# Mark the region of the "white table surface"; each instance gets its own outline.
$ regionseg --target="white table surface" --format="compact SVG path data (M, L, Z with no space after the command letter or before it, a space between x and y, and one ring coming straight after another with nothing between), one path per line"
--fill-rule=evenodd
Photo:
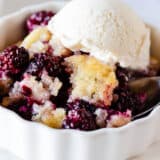
M133 7L144 20L152 24L156 24L160 25L160 0L124 0L128 3ZM46 1L44 0L0 0L0 15L4 15L7 13L11 12L20 8L23 6L33 3L38 3ZM152 145L143 154L137 157L132 159L133 160L160 160L160 142L158 142ZM0 149L0 160L21 160L8 151L6 151L2 149Z

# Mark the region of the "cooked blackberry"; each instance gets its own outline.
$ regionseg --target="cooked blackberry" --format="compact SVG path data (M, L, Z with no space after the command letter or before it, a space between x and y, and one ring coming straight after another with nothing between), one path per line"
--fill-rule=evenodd
M128 86L129 81L132 80L145 77L149 77L152 76L150 70L146 71L136 71L128 69L123 68L118 65L117 64L116 75L119 82L119 86L114 90L114 98L112 103L111 108L117 111L124 112L128 109L130 109L131 110L133 115L137 114L143 110L144 110L145 106L144 107L145 103L146 97L141 94L143 93L137 94L132 93Z
M34 13L29 17L28 18L26 21L26 28L28 32L29 32L33 31L36 27L41 26L46 26L51 18L55 15L54 14L52 11L39 11L35 13Z
M84 108L88 111L92 113L94 113L97 107L97 106L94 105L87 102L83 100L76 100L70 103L68 103L66 108L68 111L73 109L77 109L82 108L80 109Z
M24 71L24 69L28 66L29 62L29 54L27 50L25 48L21 47L20 48L16 46L13 46L9 47L3 51L0 55L0 71L7 73L7 75L12 77L12 76L16 77L18 73L19 74Z
M96 109L95 106L91 105L88 103L84 101L78 100L75 101L67 104L67 108L68 112L67 111L67 116L63 123L63 128L67 129L71 129L88 130L93 130L97 128L95 120L96 117L95 116L93 113L95 110Z
M40 54L35 54L33 58L30 63L29 68L28 66L27 72L38 77L40 77L42 73L43 69L45 69L48 73L50 76L57 77L62 77L63 75L63 70L62 61L63 61L61 57L56 57L43 53L38 53Z
M78 109L74 109L69 111L67 115L67 117L63 122L63 128L68 129L76 129L88 131L91 130L95 130L97 128L94 116L89 112L85 109L84 108L80 109L80 108Z

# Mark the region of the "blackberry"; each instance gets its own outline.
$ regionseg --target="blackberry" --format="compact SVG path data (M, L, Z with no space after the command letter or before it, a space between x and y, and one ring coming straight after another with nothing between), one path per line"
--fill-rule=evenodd
M68 103L66 108L69 110L75 109L84 108L88 111L92 113L94 113L97 107L97 106L94 105L87 102L83 100L77 100L79 99L75 100L74 102Z
M15 76L15 75L20 73L28 66L29 62L29 54L27 50L25 48L21 47L20 48L16 46L13 46L9 47L3 51L0 55L0 71L4 72L11 76Z
M86 102L77 100L76 101L68 104L67 107L68 113L67 111L67 116L63 123L63 128L68 129L76 129L88 131L91 130L95 130L97 128L95 120L95 115L93 114L92 107L94 106L89 106L91 105Z
M76 129L88 131L91 130L95 130L96 128L96 124L94 116L89 112L85 109L84 108L82 109L74 109L69 111L67 115L67 117L64 121L63 124L63 128L68 129Z
M114 98L112 104L110 108L111 108L118 111L123 112L124 112L128 109L131 109L132 111L136 109L135 108L137 105L138 107L140 103L135 95L132 93L131 92L129 89L130 88L125 87L125 88L120 86L116 88L114 92L114 96L113 96Z
M63 61L60 57L56 57L43 53L38 53L40 54L35 54L33 59L31 61L29 66L27 70L27 72L38 77L40 77L42 73L43 69L45 69L48 73L50 76L57 77L62 77L63 75L63 70L62 61Z
M46 26L50 20L55 14L51 11L39 11L35 13L34 12L31 16L30 15L26 21L26 28L28 32L29 32L33 31L36 27L41 26Z
M123 68L118 65L117 64L116 75L119 82L119 86L114 90L114 96L112 104L110 108L115 110L117 111L124 112L128 109L130 109L132 111L133 115L136 114L137 114L143 110L144 108L146 98L144 95L140 94L135 94L130 90L128 85L129 81L134 80L140 78L147 77L151 76L150 71L140 71L128 69Z
M44 54L38 53L40 54L35 54L33 59L31 59L31 61L27 70L27 72L31 74L36 76L40 76L45 65L46 59L46 54Z

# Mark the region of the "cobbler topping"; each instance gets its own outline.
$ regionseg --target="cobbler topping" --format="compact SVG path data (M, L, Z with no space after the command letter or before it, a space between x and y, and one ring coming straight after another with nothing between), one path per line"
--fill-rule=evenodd
M42 105L42 103L40 104L36 104L38 103L34 102L32 108L33 108L32 111L33 117L32 115L32 120L36 121L40 121L42 114L43 111L48 109L53 110L57 109L56 108L55 104L54 104L50 101L49 100L45 101Z
M55 109L51 106L46 104L43 106L36 106L40 108L41 108L39 114L32 118L32 120L41 122L47 125L48 126L55 128L62 128L62 124L64 119L65 119L66 115L65 110L63 108L59 108ZM36 107L34 104L34 108Z
M41 119L42 123L43 123L51 127L59 129L63 127L62 126L63 120L64 120L66 115L64 114L66 114L64 109L62 108L57 108L56 110L52 111L48 111L46 110L47 111L43 112Z
M130 90L128 85L130 81L141 78L155 76L159 74L160 68L159 63L155 59L151 58L151 64L147 70L133 70L126 68L122 68L118 63L116 66L112 67L91 56L91 54L86 52L78 51L73 52L63 46L59 39L52 33L49 32L46 26L54 13L47 11L41 11L33 14L26 20L26 26L28 34L20 44L6 48L0 55L0 95L1 105L16 112L22 117L27 120L40 122L53 128L75 129L89 131L102 128L111 127L119 127L125 125L131 121L133 116L145 110L146 108L145 103L148 97L147 97L146 93L135 94Z
M59 40L53 35L50 41L49 42L50 46L54 49L53 52L55 56L68 56L72 54L72 53L69 49L65 48Z
M51 54L53 53L53 49L49 43L49 42L51 38L51 34L46 27L41 27L39 28L38 28L34 30L28 35L27 36L23 41L21 45L22 46L29 50L30 55L31 59L34 55L34 53L46 53L46 52Z
M49 99L50 94L48 90L44 87L42 82L41 81L37 81L35 76L30 75L26 74L25 75L22 81L20 82L15 82L18 83L20 89L20 93L24 94L25 96L26 94L26 88L28 88L27 91L30 90L30 92L28 92L32 94L28 95L35 100L42 102L43 102ZM25 87L25 91L24 89Z
M118 84L115 74L113 69L107 65L103 64L94 58L90 56L86 55L75 55L68 58L66 58L66 61L71 68L73 69L73 73L71 77L71 81L73 85L72 93L71 94L70 99L73 100L79 98L77 99L82 99L92 103L100 104L101 105L110 106L113 96L112 98L112 93L115 88Z
M109 120L107 120L107 127L116 127L114 128L118 127L123 126L127 124L131 121L131 112L132 111L128 110L125 112L118 112L115 114L111 115Z
M43 71L41 78L41 80L45 88L47 88L52 96L57 96L59 92L60 88L61 90L62 85L63 85L61 81L57 78L50 77L46 71Z
M40 26L46 26L50 20L54 15L55 14L51 11L40 11L38 12L37 12L33 14L29 17L28 18L26 21L26 27L28 32L30 32L34 30L36 28Z

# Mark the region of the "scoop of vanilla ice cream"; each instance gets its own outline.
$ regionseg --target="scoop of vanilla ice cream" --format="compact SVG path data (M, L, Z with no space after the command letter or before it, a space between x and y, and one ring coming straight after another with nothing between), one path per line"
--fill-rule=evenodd
M73 51L77 51L80 50L86 52L108 64L114 64L119 62L122 67L128 67L134 69L145 69L149 65L150 39L150 31L145 25L139 17L125 4L119 0L73 0L66 5L55 17L53 17L48 26L49 30L58 38L65 47Z

